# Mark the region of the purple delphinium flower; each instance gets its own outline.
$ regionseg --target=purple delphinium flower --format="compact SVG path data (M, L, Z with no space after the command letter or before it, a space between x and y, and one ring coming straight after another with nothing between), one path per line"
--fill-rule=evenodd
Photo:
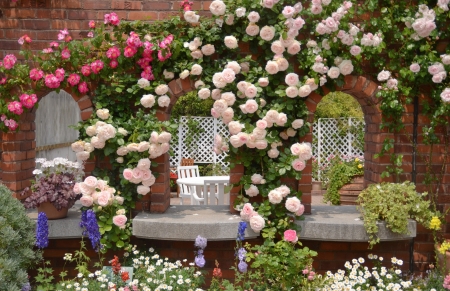
M195 264L199 267L204 267L205 263L205 260L203 255L197 255L195 258Z
M22 286L21 291L31 291L31 286L29 282L26 283Z
M39 248L42 249L48 246L49 242L48 235L48 220L46 214L42 212L38 213L38 217L36 229L36 241L35 245Z
M196 239L194 244L198 249L196 252L195 263L198 267L202 267L205 265L205 261L204 257L203 252L207 245L207 239L198 235Z
M207 239L198 235L196 239L195 240L195 246L201 249L205 249L207 245Z
M237 255L240 261L241 261L245 260L247 251L243 248L240 248L238 251Z
M102 248L100 241L101 237L95 213L93 210L82 211L82 213L80 225L84 230L83 231L83 236L88 236L91 242L93 249L97 252Z
M247 271L247 267L248 267L247 263L243 261L240 261L238 265L238 268L241 273L242 271L242 273Z
M239 224L238 231L237 240L239 241L243 241L245 238L245 231L247 227L247 223L243 221L242 220Z

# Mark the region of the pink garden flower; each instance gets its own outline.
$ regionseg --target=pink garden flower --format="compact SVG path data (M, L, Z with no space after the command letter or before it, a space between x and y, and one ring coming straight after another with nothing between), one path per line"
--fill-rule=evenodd
M31 70L30 71L30 79L34 80L35 81L39 80L44 76L44 72L41 70L35 68Z
M104 15L104 24L110 24L115 26L119 25L120 21L120 20L117 14L113 12L112 13Z
M128 46L134 47L137 48L142 46L142 42L139 37L139 35L134 32L130 32L130 36L128 38L126 42Z
M64 80L65 76L65 70L62 68L60 68L56 70L55 72L55 76L61 83Z
M13 101L9 103L8 106L7 105L9 111L15 114L19 115L23 113L23 108L21 103L17 101Z
M117 215L113 217L113 223L120 228L123 229L126 227L127 217L124 215Z
M127 46L126 48L125 46L124 55L125 57L130 58L128 57L133 57L137 52L137 48L131 46Z
M29 109L33 107L37 101L38 100L36 94L32 94L30 95L26 94L22 94L19 98L22 105L27 108Z
M78 85L78 90L81 91L79 92L83 94L88 92L89 90L86 82L83 82Z
M4 122L7 127L11 130L15 130L18 126L18 124L15 120L11 119L6 119Z
M69 59L71 55L70 52L70 50L68 48L64 48L61 53L61 58L64 59Z
M54 75L53 74L49 74L45 76L45 85L49 88L58 88L60 86L60 82L58 78Z
M97 61L92 62L90 66L91 66L92 71L94 74L98 74L103 68L104 67L104 63L100 60L95 60Z
M84 65L83 67L82 65L81 72L82 74L87 77L91 74L91 69L89 65Z
M293 230L289 229L284 232L284 240L288 242L295 243L298 241L298 238L295 230Z
M70 75L67 80L68 82L71 86L75 86L75 85L79 84L80 80L80 76L78 74L74 73Z
M295 159L292 163L293 168L297 171L302 171L306 166L306 165L304 161L299 159Z
M109 48L107 52L106 51L106 56L110 59L117 59L120 55L121 54L120 49L114 46L114 47Z
M94 20L90 20L92 21L89 21L89 28L94 29L96 26L96 24Z
M6 69L11 69L15 64L17 60L18 59L14 56L15 55L9 54L5 56L3 60L3 67Z
M118 61L114 59L115 60L111 60L109 64L110 67L114 69L115 68L117 67L119 63L118 62Z

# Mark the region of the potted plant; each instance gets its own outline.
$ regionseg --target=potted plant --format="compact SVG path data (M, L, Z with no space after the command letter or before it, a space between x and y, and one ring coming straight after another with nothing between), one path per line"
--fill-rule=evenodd
M46 212L48 219L56 219L66 217L68 209L72 207L79 196L73 190L76 181L80 181L84 174L81 163L68 161L67 159L58 157L52 160L48 160L41 158L35 159L38 166L32 173L36 175L30 188L25 188L21 195L30 194L24 201L24 205L26 209L38 208L38 212Z
M331 166L325 177L327 181L326 186L326 192L324 195L324 202L330 202L334 205L341 205L341 200L339 190L346 184L350 182L353 178L358 176L362 176L364 172L364 160L360 157L350 158L346 159L342 159L338 156L335 156L331 162Z
M430 201L424 199L429 195L426 191L422 194L416 192L414 183L408 181L401 183L389 183L373 184L359 194L357 209L361 212L365 228L369 237L370 248L380 241L377 236L378 230L377 222L381 220L385 221L387 226L392 232L405 235L408 231L408 219L414 219L425 227L430 228L430 223L434 216L442 216L439 212L434 213L430 208Z

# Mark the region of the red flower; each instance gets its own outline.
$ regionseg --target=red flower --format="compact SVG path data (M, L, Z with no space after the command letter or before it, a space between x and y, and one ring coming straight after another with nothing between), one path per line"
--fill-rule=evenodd
M129 274L128 272L124 271L122 272L121 273L121 278L123 282L125 282L130 279Z
M177 178L177 174L172 172L170 172L170 178L172 178L176 179Z

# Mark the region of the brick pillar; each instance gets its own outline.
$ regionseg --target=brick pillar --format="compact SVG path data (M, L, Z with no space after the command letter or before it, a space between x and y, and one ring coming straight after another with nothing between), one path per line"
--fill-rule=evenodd
M169 155L166 153L161 156L153 160L153 161L158 163L158 166L151 168L152 172L158 173L159 175L155 182L155 184L151 186L151 195L142 197L143 200L150 199L150 211L157 213L163 213L169 208L170 204L170 172ZM137 204L139 205L139 201Z
M32 173L35 168L35 149L36 145L35 138L35 125L34 121L35 117L35 112L26 112L21 115L19 122L19 130L16 132L1 133L1 139L2 141L0 145L1 157L0 167L2 172L1 178L1 182L7 186L13 193L15 197L20 198L20 192L25 188L31 185Z
M234 168L230 169L230 182L231 184L235 184L239 183L244 174L244 166L242 165L236 165ZM240 213L234 209L234 202L239 194L242 186L238 185L240 186L233 187L230 192L230 212L233 213Z

